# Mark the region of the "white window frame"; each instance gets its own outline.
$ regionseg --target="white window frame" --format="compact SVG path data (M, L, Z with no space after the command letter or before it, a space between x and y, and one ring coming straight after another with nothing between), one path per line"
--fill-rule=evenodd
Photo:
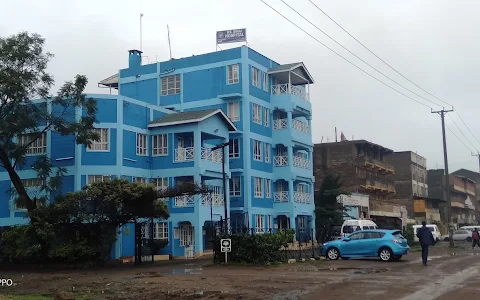
M262 159L262 145L261 141L256 140L252 140L254 141L253 150L253 159L256 161L261 161Z
M240 121L240 103L238 102L229 102L227 108L227 114L230 119L232 122L236 122Z
M271 179L265 179L265 198L271 198Z
M168 181L168 177L161 177L159 178L154 178L152 179L152 183L154 184L157 191L162 190L163 190L169 187Z
M27 178L25 179L21 179L22 183L25 188L36 187L40 187L45 185L46 181L39 178Z
M268 75L265 71L263 74L263 90L267 92L269 91L268 88Z
M98 134L100 138L99 141L96 141L92 140L91 144L87 149L88 152L106 152L110 151L109 145L110 141L110 129L108 128L95 128L94 131Z
M22 146L29 144L35 137L35 141L28 146L25 151L26 156L27 155L36 155L45 154L47 151L47 134L48 133L44 132L39 136L41 137L36 138L36 136L39 133L33 133L23 134L18 136L18 144Z
M239 83L239 64L235 64L231 65L228 65L227 68L227 85Z
M255 103L253 103L252 108L253 112L252 119L254 123L261 124L261 106Z
M297 217L298 227L300 232L306 232L307 227L306 226L307 220L306 222L306 217L304 216L299 216Z
M270 215L268 215L267 218L267 229L269 232L273 231L273 217Z
M265 231L265 216L263 215L255 215L255 227L256 233L264 233Z
M181 86L181 79L180 74L174 74L176 75L172 75L161 77L161 96L165 96L177 94L180 94Z
M168 134L161 134L159 135L153 135L152 138L152 156L167 156L168 154Z
M169 227L167 222L157 222L159 223L155 223L154 229L154 233L153 238L159 240L167 240L168 242L169 236Z
M147 156L148 152L147 140L147 134L140 133L136 133L136 155L141 156Z
M97 182L103 182L111 179L111 176L109 175L88 175L87 178L87 185Z
M265 161L266 163L270 163L271 159L271 147L270 143L264 143L264 155Z
M269 112L270 113L268 108L264 107L263 110L263 122L264 126L269 127L270 125L269 118L270 120L269 116Z
M239 144L239 139L233 139L231 140L231 144L229 147L229 158L234 159L236 159L240 157Z
M232 176L230 180L230 196L233 197L240 197L241 195L241 177L239 176Z
M147 183L147 178L143 177L133 177L133 180L131 180L135 183L145 183L143 184Z
M259 69L252 66L251 73L252 71L252 85L258 88L260 88L260 71Z
M258 177L254 177L254 196L257 198L263 198L263 178Z

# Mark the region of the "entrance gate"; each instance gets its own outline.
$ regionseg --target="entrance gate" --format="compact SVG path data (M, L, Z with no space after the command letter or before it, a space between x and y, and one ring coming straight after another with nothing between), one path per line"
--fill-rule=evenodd
M138 265L144 262L154 262L154 248L155 250L153 236L154 232L153 225L154 227L153 219L143 222L139 223L135 223L135 264Z

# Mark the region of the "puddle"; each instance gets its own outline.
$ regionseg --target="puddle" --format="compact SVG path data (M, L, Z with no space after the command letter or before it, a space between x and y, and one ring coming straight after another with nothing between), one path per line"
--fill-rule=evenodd
M177 275L190 274L201 274L203 270L203 268L196 268L188 269L184 268L186 269L174 269L169 272L171 274Z

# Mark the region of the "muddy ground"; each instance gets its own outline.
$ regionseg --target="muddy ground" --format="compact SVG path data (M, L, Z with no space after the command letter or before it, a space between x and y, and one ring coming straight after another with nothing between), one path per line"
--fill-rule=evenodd
M48 273L7 271L2 273L2 278L11 278L15 286L0 288L0 294L30 294L52 296L63 294L65 299L72 295L77 299L240 299L331 299L340 300L356 297L363 300L372 299L401 299L418 300L437 299L445 300L460 299L460 290L466 297L478 299L478 289L460 289L463 283L462 278L470 278L479 282L480 258L480 250L450 249L442 245L431 249L431 259L430 266L424 268L420 261L420 253L411 253L398 262L384 263L376 259L362 260L317 261L266 267L226 266L211 266L210 260L174 261L149 266L124 268L53 272ZM469 270L467 274L461 274L465 270ZM439 290L439 285L445 288Z

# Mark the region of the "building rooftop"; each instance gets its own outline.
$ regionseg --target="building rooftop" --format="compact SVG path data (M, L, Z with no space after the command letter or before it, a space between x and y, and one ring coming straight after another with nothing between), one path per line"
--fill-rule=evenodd
M390 149L380 145L371 142L366 140L354 140L350 141L332 142L324 143L320 143L313 145L316 147L328 147L338 145L346 145L351 144L355 145L364 144L369 146L378 148L382 150L386 153L393 153L394 151Z
M229 126L230 131L236 131L237 129L235 125L231 121L220 109L209 109L205 110L198 110L194 111L182 112L170 114L165 115L150 122L148 126L149 128L175 125L191 123L199 122L217 114L220 114L223 119Z
M281 65L275 67L268 70L268 74L270 74L281 82L287 83L289 82L294 85L307 84L311 84L315 82L312 77L306 68L302 61L301 62L293 63Z

